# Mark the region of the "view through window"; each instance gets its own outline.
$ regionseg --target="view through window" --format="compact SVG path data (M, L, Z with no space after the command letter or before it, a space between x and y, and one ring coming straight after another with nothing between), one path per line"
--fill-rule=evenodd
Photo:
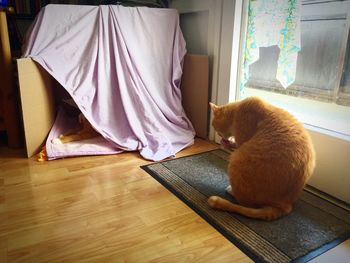
M350 1L329 1L301 0L300 19L300 31L301 49L298 53L295 80L292 84L285 89L276 78L277 65L280 50L277 46L273 46L260 48L260 53L259 60L252 64L249 69L249 79L245 86L242 96L246 93L250 95L260 94L265 91L275 95L278 94L298 98L321 102L329 104L331 110L325 109L328 115L331 119L335 117L329 112L336 109L334 114L344 118L346 123L340 128L340 132L350 136L350 89L350 39L349 35L350 15ZM329 126L335 127L330 119Z

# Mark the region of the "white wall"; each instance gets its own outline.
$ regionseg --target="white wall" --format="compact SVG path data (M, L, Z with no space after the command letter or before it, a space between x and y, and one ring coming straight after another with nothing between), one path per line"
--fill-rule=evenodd
M310 133L315 149L316 155L316 167L313 175L309 181L308 184L326 193L350 204L350 141L345 140L319 132L308 129Z
M203 10L203 11L184 13L180 15L180 24L184 37L186 40L186 48L188 53L192 54L196 54L207 55L208 53L208 32L209 10ZM192 29L196 28L196 30Z
M234 28L239 30L239 26L234 27L235 23L235 4L242 1L228 0L173 0L170 7L177 9L180 14L181 26L187 45L188 52L209 55L210 67L209 79L210 85L210 89L209 100L220 105L225 104L229 101L230 87L232 81L231 76L231 59ZM215 140L215 133L210 126L209 139ZM234 35L239 38L239 33Z

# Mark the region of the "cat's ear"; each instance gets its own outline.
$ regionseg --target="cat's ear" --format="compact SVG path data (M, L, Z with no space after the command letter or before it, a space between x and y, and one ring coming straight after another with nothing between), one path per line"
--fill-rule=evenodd
M214 114L218 112L219 108L218 106L211 102L209 102L209 104L211 108L211 109Z

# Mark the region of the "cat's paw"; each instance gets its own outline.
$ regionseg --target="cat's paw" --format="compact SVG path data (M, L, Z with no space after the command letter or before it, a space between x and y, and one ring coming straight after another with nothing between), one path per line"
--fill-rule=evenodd
M237 148L236 143L231 139L226 139L222 138L220 143L221 143L222 146L227 149L232 150L236 148Z
M219 197L217 196L210 196L208 200L208 203L210 207L215 208L216 208L218 201Z
M62 144L62 140L61 142L60 138L55 138L51 140L51 143L57 145Z

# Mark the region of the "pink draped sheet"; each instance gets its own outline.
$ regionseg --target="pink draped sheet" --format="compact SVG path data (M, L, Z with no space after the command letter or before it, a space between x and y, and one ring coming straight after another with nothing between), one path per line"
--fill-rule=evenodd
M182 107L180 86L183 59L186 52L184 39L179 26L179 17L176 10L141 7L125 7L113 5L105 6L47 5L37 16L28 34L24 48L24 57L30 57L37 62L55 78L69 93L81 111L93 126L110 144L110 150L104 148L99 153L103 154L118 152L122 150L129 151L138 150L144 158L157 161L174 155L182 149L192 144L195 132ZM74 150L64 149L58 151L51 147L51 141L47 140L49 159L74 155ZM76 151L76 155L92 154L88 150Z

